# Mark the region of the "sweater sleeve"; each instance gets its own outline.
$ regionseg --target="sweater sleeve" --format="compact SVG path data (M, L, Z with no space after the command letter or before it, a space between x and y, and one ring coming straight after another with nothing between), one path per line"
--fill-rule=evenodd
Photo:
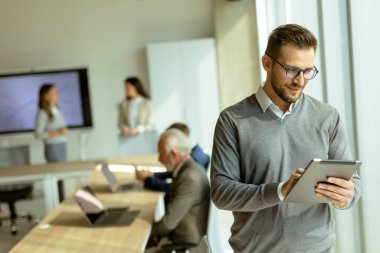
M232 121L224 110L221 114L216 125L214 138L211 167L211 197L216 206L221 209L234 211L249 212L260 210L280 203L281 202L277 193L277 188L280 183L271 183L255 185L242 182L240 174L240 171L244 169L240 163L239 142L237 130Z
M191 152L191 157L198 163L203 166L206 170L207 171L210 159L210 157L205 153L204 152L201 147L198 144L194 146Z
M167 178L172 178L173 174L172 172L156 172L155 174L154 172L154 177L164 180L169 179Z
M34 133L35 133L36 138L41 139L43 140L48 138L48 133L49 132L45 131L48 119L47 115L44 111L40 110L37 115L36 120L36 124Z
M167 193L171 192L170 191L170 184L166 182L166 178L168 178L170 177L172 173L164 172L156 176L156 172L154 176L146 178L144 182L144 187L150 189ZM165 178L164 176L163 178L163 174L166 173L165 175L168 176Z

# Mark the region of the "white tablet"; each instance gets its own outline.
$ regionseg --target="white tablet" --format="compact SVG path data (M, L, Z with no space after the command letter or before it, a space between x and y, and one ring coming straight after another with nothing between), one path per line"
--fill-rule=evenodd
M326 181L328 177L334 177L343 178L348 180L359 168L361 165L361 161L351 161L333 160L329 160L313 159L306 168L304 172L296 183L285 198L284 201L287 202L322 203L327 203L328 201L323 198L316 195L315 192L315 187L317 183Z

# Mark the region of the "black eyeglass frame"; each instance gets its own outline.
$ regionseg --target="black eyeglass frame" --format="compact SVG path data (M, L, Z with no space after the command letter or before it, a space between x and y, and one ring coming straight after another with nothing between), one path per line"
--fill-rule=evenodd
M306 69L302 70L298 68L294 67L289 67L284 65L279 62L273 57L269 55L266 55L269 57L275 62L281 66L285 71L286 72L286 76L291 79L296 78L302 71L304 79L310 80L316 77L316 76L319 72L319 71L314 65L314 68L312 69ZM297 74L295 76L291 77L288 76L288 73L289 69L298 70ZM309 70L314 70L314 72L311 78L307 78L305 75L305 71L311 71Z

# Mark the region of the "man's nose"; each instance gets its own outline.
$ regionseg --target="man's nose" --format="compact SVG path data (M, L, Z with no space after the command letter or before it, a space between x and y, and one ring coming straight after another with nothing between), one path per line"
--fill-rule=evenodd
M293 78L293 82L297 84L298 85L303 86L306 82L306 78L305 80L304 73L301 71L300 71L297 76Z

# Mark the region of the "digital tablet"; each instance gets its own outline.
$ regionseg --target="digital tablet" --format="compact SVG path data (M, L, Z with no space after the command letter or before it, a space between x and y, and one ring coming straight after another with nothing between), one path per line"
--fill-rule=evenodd
M361 165L361 161L351 161L333 160L329 160L313 159L307 166L304 172L296 183L285 198L284 201L287 202L322 203L327 203L328 201L323 198L316 195L315 192L315 186L320 182L326 182L328 177L336 177L346 179L350 179L353 174L358 170Z

